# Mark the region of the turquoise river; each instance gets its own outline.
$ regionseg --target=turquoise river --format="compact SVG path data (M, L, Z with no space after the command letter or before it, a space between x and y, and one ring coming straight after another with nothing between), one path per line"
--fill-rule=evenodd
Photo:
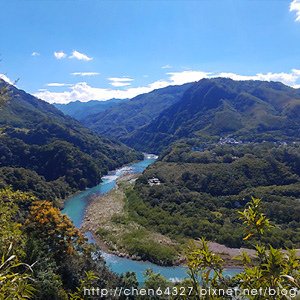
M93 197L98 195L102 195L112 190L116 185L116 180L121 176L128 173L141 173L151 164L156 160L152 155L146 155L144 160L136 163L134 163L111 172L102 178L102 182L98 185L82 192L78 193L66 200L64 208L62 212L69 216L75 225L75 226L79 228L83 220L86 208ZM179 280L186 277L186 268L183 266L165 267L156 265L152 263L143 261L137 261L126 258L119 257L102 251L102 254L107 264L112 271L118 274L120 274L128 271L137 273L138 282L143 282L143 274L147 269L151 268L154 272L159 273L171 280ZM227 275L233 275L239 272L239 269L227 269L223 272ZM93 242L92 236L88 236L90 242Z

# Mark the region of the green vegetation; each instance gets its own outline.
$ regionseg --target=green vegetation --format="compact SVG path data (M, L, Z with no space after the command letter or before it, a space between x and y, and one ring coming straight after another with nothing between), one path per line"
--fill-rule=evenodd
M192 85L184 94L181 99L161 112L159 116L144 126L133 131L123 139L126 144L140 150L150 153L159 153L172 143L182 138L197 138L207 142L219 139L226 136L234 137L239 140L260 142L264 140L269 141L299 141L300 113L300 91L276 82L252 81L235 81L224 78L215 78L213 79L204 79Z
M178 254L174 247L170 245L165 245L153 240L151 234L144 229L137 229L129 233L125 234L122 241L130 255L135 255L139 256L142 260L146 260L161 264L162 265L170 265L174 263L178 258Z
M107 171L142 157L142 155L117 142L111 141L93 134L73 119L65 116L53 106L7 84L0 80L0 89L7 91L8 99L0 110L0 188L10 185L17 189L25 191L31 191L38 197L51 200L63 199L70 194L83 189L94 186L100 182L101 178Z
M186 246L187 274L187 278L180 282L170 282L164 277L148 269L145 274L146 278L145 287L155 290L160 292L160 296L155 295L146 297L151 300L157 299L180 300L212 300L235 299L259 300L263 299L278 300L299 299L300 283L300 257L295 254L295 250L282 251L264 243L264 238L272 229L272 224L262 211L262 200L255 198L251 198L244 210L239 212L240 219L245 225L245 232L244 239L250 240L256 238L253 242L253 246L256 250L256 257L253 261L247 253L243 253L236 259L242 262L242 269L240 273L232 277L224 276L224 262L221 257L210 249L206 240L202 239L196 242L191 242ZM143 299L137 297L134 299Z
M244 296L245 299L253 300L260 299L289 299L296 298L297 291L300 287L300 258L297 257L294 250L290 250L286 253L262 242L265 236L271 229L270 222L261 210L261 199L252 198L243 212L240 212L240 218L246 226L246 234L244 239L249 239L255 236L258 242L253 245L256 250L256 261L251 260L247 254L243 253L239 259L243 262L244 270L229 281L222 275L223 267L223 260L209 249L206 241L202 240L200 246L191 245L187 251L187 262L189 269L189 273L194 289L198 294L188 299L208 299L212 300L223 299L232 299L232 295L204 295L203 289L213 288L225 290L236 288L250 291L253 290L258 293L249 293ZM268 292L264 295L264 291L270 290L277 290L281 293ZM286 295L284 291L288 291Z
M29 299L34 296L35 289L32 284L33 280L30 276L31 276L33 272L32 267L24 263L20 263L18 257L12 253L13 251L12 244L8 247L7 253L3 253L1 261L0 270L0 299ZM22 267L24 269L21 271Z
M82 281L86 279L86 271L95 273L102 278L94 279L93 283L98 286L107 287L120 283L118 278L108 271L103 260L95 251L85 240L79 230L75 228L71 221L49 202L39 200L31 194L22 192L13 192L10 188L0 190L0 255L1 259L0 268L0 299L68 299L68 294L76 292Z
M97 220L93 218L92 222L93 214L88 213L88 218L91 224L96 224L86 229L91 231L96 225L98 229L96 233L100 238L108 247L112 251L120 255L128 255L136 259L147 260L162 265L172 265L178 261L182 246L177 242L172 241L171 239L148 228L147 229L136 222L131 213L133 208L131 196L132 194L132 186L128 183L118 183L118 189L112 191L97 202L101 203L102 216ZM97 211L96 203L95 206L88 211ZM110 203L114 201L114 206ZM126 191L126 197L125 195L123 191ZM112 210L112 214L108 213Z
M279 145L271 143L253 143L242 145L211 145L204 148L194 140L177 143L173 145L161 155L160 160L148 168L137 181L135 189L128 194L131 214L135 221L147 228L151 228L171 237L188 237L194 239L204 237L211 241L215 241L231 247L252 246L247 240L242 241L243 227L236 215L238 210L249 202L252 196L261 196L264 200L263 206L267 216L274 221L275 226L264 239L274 247L293 247L300 248L300 149L298 144L286 145ZM148 180L153 177L158 178L162 184L152 186L148 185Z

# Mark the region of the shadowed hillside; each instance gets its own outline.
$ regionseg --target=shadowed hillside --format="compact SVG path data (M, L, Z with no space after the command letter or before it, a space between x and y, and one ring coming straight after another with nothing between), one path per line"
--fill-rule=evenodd
M155 118L164 110L181 99L183 93L193 84L186 84L181 86L171 86L153 91L149 93L140 95L132 99L105 111L105 112L87 116L86 118L82 120L83 124L95 131L106 136L116 138L122 141L126 141L126 136L135 130L149 123Z
M19 190L34 191L37 196L51 199L64 198L69 194L77 190L93 186L100 182L101 176L109 170L141 157L138 153L117 142L113 142L106 138L99 137L84 127L77 121L65 115L53 106L10 85L9 90L9 100L0 111L0 186L11 185ZM0 80L0 87L5 85L5 81Z
M194 137L204 140L217 140L221 137L230 136L244 140L258 141L267 140L300 140L300 91L276 82L248 81L234 81L230 79L216 78L214 79L204 79L194 84L191 88L187 90L181 100L164 110L154 121L132 133L125 141L129 145L137 149L157 153L172 142L181 138Z

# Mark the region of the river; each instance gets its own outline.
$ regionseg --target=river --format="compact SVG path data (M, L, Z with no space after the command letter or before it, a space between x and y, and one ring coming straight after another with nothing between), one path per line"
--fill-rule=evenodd
M142 173L148 166L154 162L156 158L151 155L146 155L144 160L118 169L114 171L109 172L109 174L103 177L101 183L94 187L78 193L66 200L64 208L62 212L67 215L73 222L76 227L80 227L84 217L85 210L93 196L102 195L112 190L116 185L116 180L121 176L128 173ZM139 282L143 282L143 274L147 269L151 268L154 272L159 273L171 280L176 280L186 278L186 268L183 266L167 267L159 266L149 262L137 261L102 252L102 254L107 264L112 271L118 274L120 274L128 271L136 273ZM223 275L232 275L236 274L241 270L237 269L226 269ZM90 242L93 242L92 236L88 236Z

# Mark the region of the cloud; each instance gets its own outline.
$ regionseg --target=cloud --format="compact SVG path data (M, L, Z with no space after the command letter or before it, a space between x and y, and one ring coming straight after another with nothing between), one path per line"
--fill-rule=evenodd
M130 86L132 81L133 81L133 79L128 77L110 77L112 78L107 78L110 82L111 80L110 84L115 87L121 87Z
M72 86L72 84L60 83L59 83L53 82L55 83L50 83L46 84L46 86L51 87L61 87Z
M144 86L134 87L127 87L123 89L117 89L118 85L113 88L105 88L93 87L85 82L80 82L73 85L67 85L67 90L60 92L40 91L34 94L35 96L51 103L66 103L77 100L84 102L94 99L103 101L114 98L124 99L127 98L132 98L140 94L151 92L155 89L162 88L171 85L179 85L184 83L197 81L206 78L224 77L233 79L234 80L254 80L279 81L285 84L296 88L300 86L300 69L293 69L288 73L283 72L277 73L258 73L254 75L244 75L228 72L208 72L204 71L188 70L180 72L169 72L166 79L158 80ZM127 84L133 81L133 79L125 77L111 77L113 78L108 78L112 83Z
M167 64L167 65L162 66L161 68L164 69L168 69L172 68L172 66Z
M36 52L32 52L31 56L40 56L40 53Z
M1 79L12 85L15 84L9 79L11 78L9 78L4 74L0 74L0 79Z
M73 51L71 56L69 56L70 59L74 59L72 58L85 61L90 61L94 59L92 57L88 57L86 54L78 52L78 51L75 50Z
M296 17L295 21L298 22L300 22L300 0L293 0L290 4L290 10L291 12L295 11L296 13Z
M205 72L201 71L197 71L187 70L189 71L175 72L170 72L166 74L170 76L170 80L172 83L172 85L180 85L188 82L192 82L200 80L204 78L208 78L212 73Z
M84 76L82 77L87 76L96 76L100 74L101 73L95 72L74 72L72 73L71 74L71 75L76 76Z
M128 77L112 77L108 78L108 80L113 81L124 82L133 81L133 79Z
M54 52L54 54L55 58L60 60L61 59L66 58L67 54L62 51L56 51L58 52Z
M215 76L213 77L223 77L230 78L234 80L251 80L272 81L278 81L290 86L293 86L300 77L300 70L294 69L292 69L290 73L286 73L282 72L278 73L273 73L269 72L264 74L262 73L258 73L255 75L242 75L231 73L225 73L223 72L219 73Z

